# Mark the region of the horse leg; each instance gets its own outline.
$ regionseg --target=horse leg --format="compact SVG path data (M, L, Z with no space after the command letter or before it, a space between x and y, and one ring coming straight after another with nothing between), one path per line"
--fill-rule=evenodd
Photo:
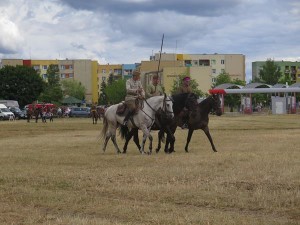
M206 126L203 130L209 140L211 144L211 146L214 152L218 152L217 151L215 147L211 136L209 130L208 126Z
M131 129L131 130L126 137L125 143L123 149L123 153L126 154L127 150L128 144L134 134L134 130L136 129Z
M128 144L131 138L133 137L135 139L133 139L138 149L140 150L141 148L140 141L139 143L138 129L134 129L136 128L132 129L131 130L128 134L128 138L127 136L126 141L123 149L123 153L126 153L127 147Z
M133 138L134 136L134 141L136 145L138 148L139 150L141 147L139 141L138 133L138 129L133 129L130 131L134 131Z
M117 154L121 153L121 152L117 144L116 140L116 136L114 135L112 135L111 138L116 150Z
M144 154L145 153L144 149L145 143L148 137L150 141L150 145L152 146L152 143L153 139L149 131L145 125L144 124L141 128L141 129L143 132L143 140L142 145L140 149L140 153Z
M103 147L103 152L105 152L107 145L108 142L111 136L109 135L108 134L105 138L105 139Z
M188 146L191 139L192 135L194 131L194 129L189 129L188 132L187 143L186 141L185 151L188 152Z
M153 138L151 134L150 134L148 138L149 138L150 142L149 147L149 154L152 154L152 150L153 146L152 148Z
M159 129L158 136L158 144L156 149L156 153L158 153L160 151L161 147L161 143L163 138L164 132L162 129L160 131Z

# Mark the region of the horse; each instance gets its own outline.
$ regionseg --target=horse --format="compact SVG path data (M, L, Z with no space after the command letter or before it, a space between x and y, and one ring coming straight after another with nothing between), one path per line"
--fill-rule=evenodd
M155 113L161 108L170 118L174 117L172 100L164 94L164 96L155 96L143 101L143 107L139 110L137 112L128 122L128 127L131 128L137 127L143 131L143 143L140 149L139 149L141 154L145 154L144 147L147 137L150 141L149 151L150 149L149 155L152 151L152 143L153 139L150 133L151 126L153 125L155 118ZM124 115L121 116L117 115L117 111L118 107L124 103L120 103L108 107L105 113L103 121L103 127L101 133L104 140L103 151L105 152L107 144L110 138L111 138L114 145L117 153L121 153L121 152L116 142L116 131L120 124L122 124L125 117Z
M92 106L91 110L90 115L92 118L93 124L97 124L98 118L99 117L96 106Z
M99 106L96 108L99 118L100 121L102 117L103 119L104 117L104 115L106 108L105 106Z
M35 119L35 121L37 124L39 116L42 118L42 109L40 108L33 108L31 107L26 110L27 118L27 122L30 122L30 120L33 116Z
M169 124L172 124L172 120L169 119L164 112L160 111L156 111L158 112L155 115L155 122L151 129L152 130L159 130L158 136L159 142L158 140L158 145L156 149L156 153L158 153L161 147L161 142L163 138L164 133L168 134L167 135L167 138L172 141L175 141L175 137L173 132L171 130ZM198 96L193 93L182 93L180 94L176 94L171 96L171 98L173 102L173 110L175 117L180 114L183 108L191 109L197 104L197 100ZM121 136L121 137L126 139L123 149L123 153L126 153L128 144L132 137L134 138L134 141L139 150L140 148L138 133L138 129L136 128L132 128L129 133L126 129L125 130L122 126L120 130Z
M209 115L210 113L214 113L218 116L222 115L221 103L220 98L218 94L213 94L215 95L211 95L202 101L198 104L194 108L189 114L188 127L188 135L185 147L185 151L188 152L188 148L192 135L195 130L202 129L206 135L210 142L213 152L217 152L211 136L210 134L208 125L209 121ZM182 121L178 116L178 114L175 114L175 118L170 126L173 133L174 134L176 130L177 126L182 126ZM174 152L174 141L170 139L167 138L165 146L165 152L169 153ZM170 144L170 148L168 150L168 148L169 143Z

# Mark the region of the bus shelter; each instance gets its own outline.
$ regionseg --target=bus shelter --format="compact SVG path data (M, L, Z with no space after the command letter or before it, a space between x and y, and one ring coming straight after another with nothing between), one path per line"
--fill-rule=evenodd
M222 109L224 113L224 94L242 94L241 104L242 112L247 113L253 113L252 98L252 94L257 93L270 93L275 95L271 97L272 107L272 114L296 113L296 106L297 108L296 99L296 93L300 93L300 83L296 83L290 86L286 85L279 84L272 86L267 84L257 83L252 83L245 86L241 86L233 84L224 84L220 85L209 91L212 94L221 94L221 99Z

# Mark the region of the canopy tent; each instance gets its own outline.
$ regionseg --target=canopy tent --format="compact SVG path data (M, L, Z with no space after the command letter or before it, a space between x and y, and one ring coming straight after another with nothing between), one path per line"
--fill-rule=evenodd
M62 100L62 104L65 105L70 105L81 104L82 102L81 100L76 98L72 96L68 96L70 97L67 97Z

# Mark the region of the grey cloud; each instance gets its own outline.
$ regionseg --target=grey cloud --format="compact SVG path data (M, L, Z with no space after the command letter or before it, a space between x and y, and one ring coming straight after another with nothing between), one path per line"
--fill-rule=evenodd
M83 50L87 50L86 49L83 44L80 44L72 42L71 45L73 47L77 49Z
M90 10L91 11L99 10L105 13L118 14L122 14L126 15L139 12L145 12L149 13L166 10L171 11L182 14L191 15L214 16L218 16L221 14L228 13L233 10L235 6L239 5L243 1L239 0L230 0L226 1L212 0L209 1L205 0L188 0L184 1L180 0L155 0L135 1L113 0L96 0L92 1L72 0L60 0L61 2L70 6L76 9Z

